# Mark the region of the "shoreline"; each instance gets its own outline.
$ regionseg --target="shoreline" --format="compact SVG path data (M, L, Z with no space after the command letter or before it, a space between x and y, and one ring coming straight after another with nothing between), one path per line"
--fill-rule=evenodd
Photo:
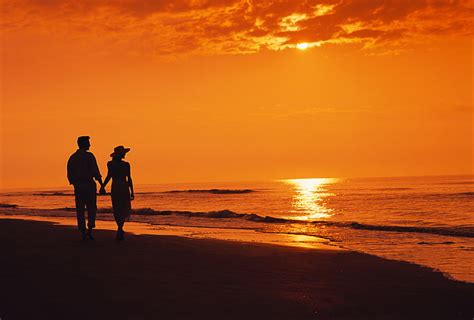
M314 250L345 251L363 254L387 260L412 264L441 274L446 278L452 281L473 284L474 282L458 279L443 271L429 266L423 265L408 261L386 258L356 250L348 249L335 245L325 243L326 239L320 238L321 242L313 242L309 245L299 242L292 242L278 241L282 234L281 233L263 234L269 236L256 239L254 230L248 230L237 228L231 229L231 233L224 233L229 228L205 227L197 227L154 225L149 223L132 221L126 223L125 230L127 234L139 235L167 236L178 237L193 239L201 239L223 241L227 241L239 244L253 244L272 245L293 248L298 248ZM43 222L51 223L55 225L75 228L77 224L75 218L71 217L44 216L38 215L33 216L12 214L10 215L0 212L0 220L4 219L28 221ZM98 230L107 231L116 231L116 225L112 218L107 220L97 220L94 231ZM224 234L214 233L210 236L206 234L197 237L193 229L202 230L208 229L213 231L217 229ZM317 239L319 237L308 237ZM296 234L297 237L304 237Z
M442 274L447 278L457 282L474 283L467 259L459 262L455 269L443 267L443 258L436 261L419 261L410 258L387 255L361 249L356 246L347 246L331 237L298 233L273 231L269 232L252 227L240 226L228 226L222 225L216 226L208 225L206 221L202 224L198 223L187 223L185 219L180 223L165 220L161 221L150 221L143 219L133 220L125 224L125 231L138 235L165 235L196 239L211 239L229 241L239 243L256 243L302 248L329 250L351 251L374 256L384 259L404 262L427 268ZM77 223L75 213L69 210L53 209L39 209L19 207L0 208L0 219L22 219L26 220L50 222L61 225L76 227ZM96 230L103 230L116 231L116 225L112 215L102 211L97 217ZM464 273L459 274L459 270L463 269Z
M333 244L327 239L314 236L310 236L297 234L269 233L258 232L253 229L231 228L221 228L205 226L180 226L160 224L160 225L143 222L130 221L125 224L125 232L137 235L177 236L181 237L199 239L211 239L247 243L258 243L282 246L341 251L348 250ZM24 214L10 213L0 210L0 219L15 219L44 222L51 222L59 225L73 227L77 226L76 218L71 216L53 216L37 215L28 215ZM116 231L117 227L111 215L107 220L102 217L97 217L95 230L101 230Z
M96 230L96 241L80 241L78 232L74 227L57 225L51 223L13 219L0 219L0 263L1 267L0 316L4 319L48 318L91 319L115 318L120 319L170 318L175 319L369 319L471 319L474 314L474 284L450 280L432 269L404 262L388 260L352 251L323 250L162 235L129 234L123 243L114 242L114 231Z

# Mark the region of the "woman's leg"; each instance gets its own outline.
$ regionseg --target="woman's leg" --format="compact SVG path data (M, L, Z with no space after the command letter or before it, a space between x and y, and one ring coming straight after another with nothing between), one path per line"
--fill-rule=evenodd
M114 214L114 219L117 225L117 231L116 238L118 241L122 237L121 235L123 232L123 220L121 219L121 215L116 211L118 210L114 210L113 216Z

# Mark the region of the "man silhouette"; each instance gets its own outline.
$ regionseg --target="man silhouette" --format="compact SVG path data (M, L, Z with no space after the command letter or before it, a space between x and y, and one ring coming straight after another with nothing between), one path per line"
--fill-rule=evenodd
M94 239L92 231L95 226L95 222L97 207L96 201L97 199L96 191L97 193L95 178L102 186L102 181L97 162L93 154L87 151L90 147L89 136L79 136L77 142L79 149L73 154L70 157L67 164L67 176L70 184L74 186L75 199L78 227L82 235L82 239L85 240L88 238L92 240ZM86 207L88 214L87 234L86 232L85 211Z

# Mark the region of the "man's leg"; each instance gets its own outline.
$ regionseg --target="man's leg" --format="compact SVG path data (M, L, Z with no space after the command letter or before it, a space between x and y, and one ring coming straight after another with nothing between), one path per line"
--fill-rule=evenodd
M78 227L79 230L82 234L84 240L85 237L85 232L86 228L85 223L85 208L86 204L83 193L80 187L75 187L75 196L76 212Z
M88 187L86 205L88 213L88 232L89 238L93 239L92 232L93 228L95 228L95 224L97 208L97 197L96 193L97 193L95 182L94 184Z

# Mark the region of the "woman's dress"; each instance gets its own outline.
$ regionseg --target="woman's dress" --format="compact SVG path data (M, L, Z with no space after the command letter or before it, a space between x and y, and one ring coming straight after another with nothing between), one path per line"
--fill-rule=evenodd
M107 163L109 177L110 175L112 179L111 195L113 211L114 217L117 223L122 223L130 218L131 204L129 184L126 177L130 176L130 164L124 161L120 160L112 160Z

